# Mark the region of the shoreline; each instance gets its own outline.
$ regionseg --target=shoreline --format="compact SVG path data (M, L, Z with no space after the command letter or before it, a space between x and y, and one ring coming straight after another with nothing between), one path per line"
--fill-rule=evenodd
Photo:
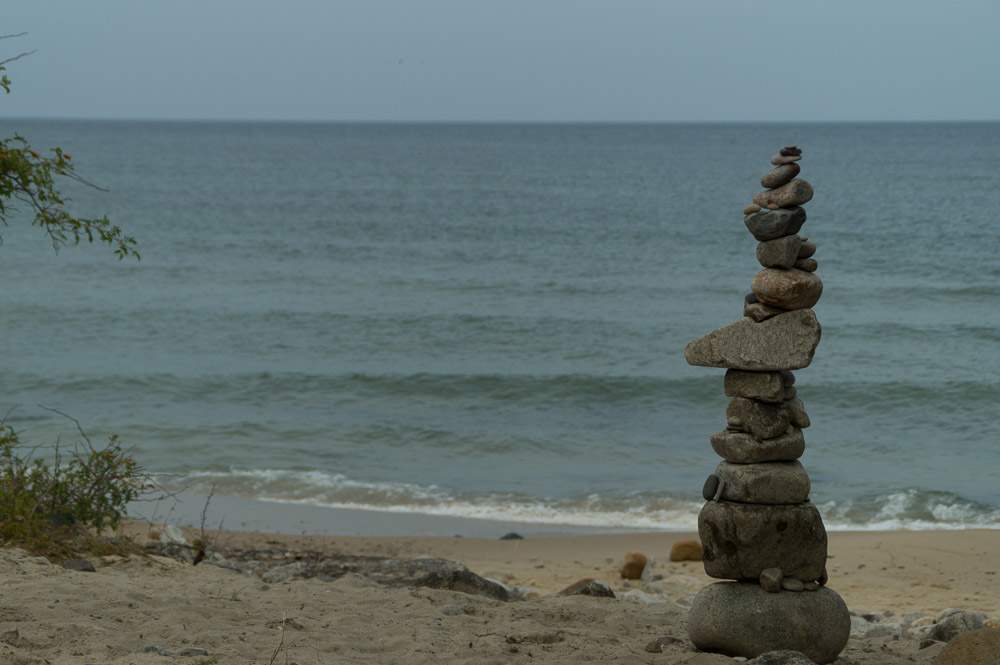
M337 514L337 526L364 530L395 529L395 535L329 535L301 533L301 527L317 526L308 510L282 504L280 512L297 509L285 526L300 533L200 529L202 502L185 501L196 525L181 529L186 540L207 536L215 555L196 566L168 556L91 556L94 572L66 569L9 547L0 551L0 584L4 590L0 619L0 661L29 665L103 663L111 665L231 664L268 662L487 665L526 663L628 662L649 665L732 665L732 658L697 651L687 637L687 611L694 593L711 582L700 561L669 562L672 543L697 536L689 532L632 532L541 535L518 523L521 539L500 539L509 523L478 524L484 520L408 520L411 516L367 514ZM1000 594L995 593L1000 564L1000 530L948 531L838 532L829 533L829 584L853 610L852 635L838 664L865 665L932 664L947 644L924 639L949 607L1000 617ZM356 573L302 576L308 567L351 557L379 564L386 557L414 572L442 559L463 564L466 570L516 589L526 600L507 602L455 586L435 589L417 582L380 584ZM652 559L654 576L646 581L622 579L617 569L627 553L637 551ZM585 577L608 584L616 598L555 594ZM131 518L118 531L139 543L150 542L151 524ZM488 535L414 535L414 531L455 530L456 524L467 530L488 529ZM275 516L265 512L240 522L245 527L266 524ZM238 567L232 563L265 561L266 568ZM210 507L225 510L229 502L214 498ZM181 510L160 517L181 517Z
M687 585L703 585L716 581L706 575L700 562L669 563L669 551L674 542L699 538L693 531L647 531L559 525L545 525L466 518L319 507L213 496L205 514L205 533L221 548L279 548L291 552L342 552L360 555L408 558L435 557L459 561L477 574L492 573L506 584L528 587L552 594L584 577L592 577L615 588L622 584L616 569L627 552L640 551L654 560L656 573L690 576ZM956 606L1000 617L1000 595L992 591L1000 581L1000 530L983 529L949 530L828 531L830 585L851 607L932 612ZM172 510L160 512L152 523L180 525L189 541L199 537L206 496L182 493ZM142 543L149 524L133 519L126 531ZM513 532L524 539L500 540L501 536Z

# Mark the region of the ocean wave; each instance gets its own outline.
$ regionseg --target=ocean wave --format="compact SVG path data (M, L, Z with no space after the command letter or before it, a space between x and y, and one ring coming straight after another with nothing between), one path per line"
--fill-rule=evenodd
M205 493L212 492L272 502L334 508L481 519L532 524L661 531L697 531L697 516L704 502L689 495L669 495L661 492L597 493L562 498L534 497L511 492L465 493L440 487L404 483L359 481L340 474L314 471L233 468L226 471L197 471L159 479L167 488ZM1000 529L1000 509L950 493L909 488L818 504L828 531L867 530Z
M54 384L40 377L21 375L14 377L19 389L56 391L61 394L84 392L95 397L114 397L126 392L141 394L147 398L168 397L178 401L210 399L214 401L237 400L265 400L269 403L309 395L348 400L394 399L399 398L484 400L509 403L542 401L556 403L596 401L606 404L632 404L646 400L697 399L717 397L720 381L719 376L704 376L671 378L651 376L608 375L578 373L546 375L514 374L466 374L444 373L382 374L370 373L316 374L295 372L256 372L191 376L169 374L69 377Z

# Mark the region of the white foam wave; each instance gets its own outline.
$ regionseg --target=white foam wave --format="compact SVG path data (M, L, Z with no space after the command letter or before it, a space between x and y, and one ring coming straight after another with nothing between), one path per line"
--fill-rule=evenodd
M232 468L226 471L194 471L179 477L164 478L165 485L206 493L214 487L217 492L272 502L334 508L492 520L518 523L661 531L692 531L697 529L697 516L704 502L658 493L622 496L603 496L599 494L563 499L540 498L510 493L461 493L433 485L425 486L409 483L359 481L340 474L317 471ZM1000 510L978 504L947 493L924 492L913 488L870 497L827 502L818 506L828 531L878 530L1000 529Z

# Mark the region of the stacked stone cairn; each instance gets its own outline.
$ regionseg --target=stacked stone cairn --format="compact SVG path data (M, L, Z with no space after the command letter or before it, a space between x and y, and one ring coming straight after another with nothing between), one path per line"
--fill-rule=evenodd
M803 430L811 424L796 389L793 371L810 365L822 331L812 309L822 294L822 282L816 275L815 244L797 234L807 218L802 205L812 199L813 187L798 176L802 150L788 145L770 161L776 167L760 179L764 188L744 211L746 227L759 243L755 254L763 269L753 278L740 319L691 342L684 351L688 364L726 369L723 391L732 399L726 410L727 429L710 437L712 448L724 459L703 486L706 503L698 518L705 570L711 577L730 581L711 584L696 595L689 617L689 636L698 649L749 658L774 650L799 651L819 664L834 661L850 637L850 613L841 597L826 586L827 537L819 510L809 501L810 479L798 459L804 452Z

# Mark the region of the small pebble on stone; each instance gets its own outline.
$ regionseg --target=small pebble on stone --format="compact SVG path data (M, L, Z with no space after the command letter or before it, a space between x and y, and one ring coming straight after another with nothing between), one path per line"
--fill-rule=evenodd
M760 206L756 204L749 204L743 211L744 214L751 214L757 212L761 210Z
M806 591L816 591L819 587L819 583L813 581L803 583L803 586Z
M774 203L770 203L772 204L768 204L767 208L770 210L777 210L781 207Z
M759 580L761 587L766 591L770 593L779 593L782 587L782 571L778 568L770 568L762 571Z
M789 578L787 577L782 579L781 588L787 591L802 591L804 588L804 584L800 580L793 578Z

